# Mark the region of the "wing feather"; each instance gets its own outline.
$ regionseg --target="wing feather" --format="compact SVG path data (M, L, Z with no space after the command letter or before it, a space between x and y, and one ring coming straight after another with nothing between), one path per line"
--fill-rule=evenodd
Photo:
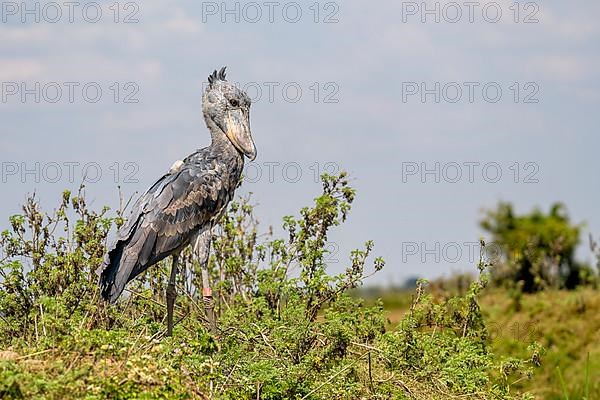
M232 169L203 149L186 159L180 168L163 176L138 200L127 223L120 229L113 244L109 249L103 265L100 269L102 293L105 299L115 301L123 291L125 284L154 264L186 246L197 232L219 214L232 197L241 173L241 167Z

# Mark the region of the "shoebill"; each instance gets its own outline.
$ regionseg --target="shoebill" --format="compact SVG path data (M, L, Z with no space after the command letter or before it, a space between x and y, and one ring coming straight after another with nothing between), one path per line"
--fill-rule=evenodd
M209 84L203 95L202 104L203 115L212 138L210 146L197 151L181 161L176 162L168 173L159 179L135 204L128 220L118 231L115 241L108 249L103 265L99 268L101 291L104 300L115 302L121 294L126 284L150 267L169 256L174 257L166 293L167 305L167 335L172 335L174 302L176 297L176 281L179 254L187 246L191 246L202 267L203 301L212 332L216 335L216 322L208 266L212 227L216 224L232 198L240 181L245 157L255 160L256 150L251 134L249 116L251 102L246 93L226 81L225 67L215 72L208 77Z

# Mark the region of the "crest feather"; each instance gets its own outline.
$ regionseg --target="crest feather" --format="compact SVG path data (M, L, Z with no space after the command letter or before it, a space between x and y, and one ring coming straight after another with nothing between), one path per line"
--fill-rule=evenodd
M212 86L214 82L218 81L216 80L226 81L226 70L226 66L222 68L219 71L215 70L213 72L210 76L209 74L208 81L211 86Z

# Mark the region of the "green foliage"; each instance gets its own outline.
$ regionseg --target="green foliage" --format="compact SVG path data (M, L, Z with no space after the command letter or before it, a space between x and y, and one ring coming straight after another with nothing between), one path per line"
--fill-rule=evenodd
M0 306L0 398L98 398L343 399L355 398L384 399L521 398L510 385L515 376L529 375L540 353L537 347L530 359L497 361L490 350L488 334L477 300L487 284L486 263L479 262L480 278L470 284L463 295L439 299L428 293L426 282L419 282L410 310L395 329L388 329L381 301L370 305L350 295L370 275L385 267L383 259L372 257L373 243L367 240L363 248L351 252L345 272L334 276L328 273L327 241L331 229L345 222L356 195L344 173L337 176L323 175L323 193L297 215L283 218L284 238L274 238L271 233L260 235L249 198L233 202L216 235L209 264L219 322L218 337L209 335L200 301L199 266L188 250L180 258L183 270L179 278L174 337L165 337L164 309L168 262L162 262L129 285L125 296L115 307L99 302L94 271L100 266L110 226L124 222L120 212L113 218L88 210L81 195L74 198L67 192L54 216L45 216L33 198L29 200L22 215L11 218L12 229L2 234Z
M516 389L535 393L537 397L550 400L565 400L565 391L571 399L600 399L600 343L597 336L600 331L600 293L592 288L583 288L576 291L559 291L549 290L531 294L522 294L522 308L515 311L509 294L503 290L495 289L482 297L481 302L485 317L493 333L492 348L495 353L519 358L529 356L528 344L535 341L546 349L540 368L536 368L535 379L516 380L513 385ZM564 386L559 382L558 367L564 380Z
M495 271L495 281L508 283L513 287L528 293L549 288L562 288L573 289L579 285L593 283L597 278L590 267L577 262L574 257L576 247L579 242L580 226L571 224L563 204L554 204L548 215L537 209L526 215L516 215L510 203L500 203L497 209L488 211L485 217L480 223L483 228L492 234L492 241L501 248L502 257Z
M56 337L67 333L69 326L61 323L75 315L95 312L97 306L93 300L97 288L95 270L101 263L105 249L104 240L114 220L106 217L107 207L98 213L88 209L81 188L78 196L73 197L70 192L65 191L60 205L52 215L43 215L35 198L29 197L21 214L10 217L11 230L4 231L0 237L0 246L2 253L0 260L0 315L5 325L0 330L0 340L5 341L14 336L24 337L31 341L33 334L38 341L42 330L45 337ZM76 222L72 225L69 214L75 214Z

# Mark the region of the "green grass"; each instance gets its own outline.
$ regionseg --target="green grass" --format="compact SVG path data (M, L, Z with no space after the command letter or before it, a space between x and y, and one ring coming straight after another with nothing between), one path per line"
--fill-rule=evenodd
M151 330L143 327L137 332L77 329L70 333L68 340L50 344L41 342L38 346L28 346L0 349L0 376L2 383L0 398L44 398L53 399L72 398L103 399L108 395L119 398L201 398L220 388L210 388L209 380L197 378L211 375L211 358L206 356L216 344L205 335L195 330L196 324L191 321L178 326L175 337L158 339L153 333L160 327L151 325ZM517 392L529 392L538 399L551 400L600 399L600 293L589 288L573 292L561 291L545 292L523 296L520 311L515 311L513 300L507 292L494 288L482 296L480 303L488 328L493 354L498 360L512 357L525 358L529 355L527 347L535 340L548 350L531 379L516 379L511 389ZM395 329L408 309L415 292L373 291L369 295L381 298L386 311L388 329ZM431 390L431 385L414 376L408 375L398 377L417 399L453 398Z
M517 312L513 301L508 292L498 289L493 289L483 295L480 302L491 338L491 347L496 357L524 357L528 354L527 347L534 341L540 343L547 351L543 357L541 367L536 370L532 379L521 380L513 385L515 389L532 393L536 398L548 400L584 399L589 400L600 399L600 292L592 289L583 289L576 291L550 291L526 295L521 299L521 310ZM382 299L387 315L389 326L395 326L407 310L411 295L406 292L390 291L373 292Z

